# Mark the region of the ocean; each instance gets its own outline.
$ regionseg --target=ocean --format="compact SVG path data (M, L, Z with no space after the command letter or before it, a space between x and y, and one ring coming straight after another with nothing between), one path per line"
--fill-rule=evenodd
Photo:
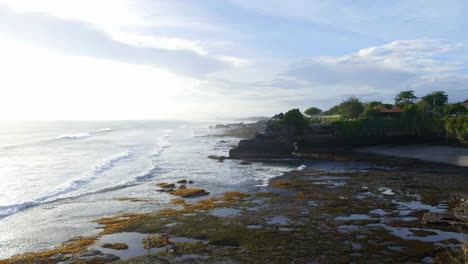
M158 191L157 182L173 182L184 179L193 181L192 187L205 189L213 196L221 195L227 191L250 191L266 185L270 179L297 168L297 164L286 162L264 163L258 162L242 166L241 161L227 160L220 162L206 158L210 155L227 155L230 148L238 143L238 138L216 136L220 131L207 128L214 122L130 121L84 121L66 122L53 122L0 123L0 259L20 253L51 248L76 236L98 234L99 226L91 220L127 212L150 212L173 206L169 202L176 197ZM128 198L146 199L151 202L129 202Z

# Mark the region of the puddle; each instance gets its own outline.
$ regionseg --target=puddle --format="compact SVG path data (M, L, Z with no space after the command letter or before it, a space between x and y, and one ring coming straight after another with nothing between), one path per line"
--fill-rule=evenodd
M387 247L389 250L403 252L401 251L405 251L406 247L400 246L391 246Z
M400 215L407 215L413 212L414 211L422 210L426 210L433 213L441 213L446 211L446 205L440 204L436 206L433 206L421 203L420 201L413 201L407 202L393 201L393 203L397 204L397 209L400 210Z
M392 196L395 194L392 189L384 187L382 187L378 189L382 194Z
M267 222L267 224L272 225L288 225L289 223L289 219L287 217L283 216L275 216L271 218Z
M352 225L340 225L342 226L338 226L338 228L337 228L339 232L346 233L353 232L361 230L362 226Z
M362 247L360 243L351 243L352 250L361 250Z
M167 227L172 227L178 224L176 223L171 223L164 225Z
M380 216L384 216L388 214L390 214L381 209L377 209L369 211L369 214L376 214Z
M370 215L362 214L352 214L348 216L339 216L334 219L340 221L357 220L375 220L375 218L372 218L368 216Z
M434 262L434 258L427 256L425 257L421 260L423 263L432 263Z
M188 262L193 259L200 259L205 260L209 258L209 255L207 254L182 254L182 255L175 258L176 261Z
M329 185L334 187L338 187L343 186L346 184L344 181L316 181L318 182L314 182L313 184L318 185Z
M308 201L307 204L310 206L317 206L318 204L314 201L310 200L312 201Z
M350 179L350 177L338 176L311 176L313 177L308 177L307 180L318 180L325 181L342 180L346 180Z
M280 231L293 231L293 228L285 228L281 227L277 229Z
M468 239L468 235L460 233L444 231L433 229L410 228L400 227L393 227L380 223L378 224L370 224L366 226L373 227L382 227L391 233L391 234L406 240L416 240L426 242L437 242L445 240L453 239L457 240L461 242ZM435 233L435 235L419 236L415 235L411 230L427 231Z
M133 232L125 232L121 233L106 235L102 235L97 242L89 247L89 249L95 249L100 251L106 254L112 254L118 256L121 260L125 260L134 257L144 255L146 254L146 249L143 248L142 240L146 238L149 234L145 234ZM100 246L106 243L124 243L128 245L128 249L124 250L118 250L106 248L103 248ZM186 243L195 241L199 241L199 240L183 237L171 237L170 241L177 243ZM165 250L165 247L161 247L159 248L152 248L151 252L154 253L159 252Z
M220 217L229 217L236 216L240 215L241 211L242 210L231 208L215 208L217 209L213 209L211 212L212 215Z
M264 227L261 225L247 225L246 228L251 229L260 229Z

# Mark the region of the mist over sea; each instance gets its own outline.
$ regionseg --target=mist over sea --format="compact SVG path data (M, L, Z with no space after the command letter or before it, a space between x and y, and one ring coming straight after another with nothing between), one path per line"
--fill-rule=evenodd
M170 194L158 192L157 182L172 182L183 179L194 180L193 187L205 188L213 196L235 190L248 191L266 184L269 179L280 175L297 167L296 165L276 163L272 164L256 163L246 166L235 160L216 161L207 158L208 155L227 155L230 148L238 142L238 138L212 136L216 131L207 128L214 123L199 123L160 121L103 121L89 122L69 122L0 123L0 259L19 253L48 248L59 244L75 236L97 234L100 228L91 220L126 212L149 212L172 206L170 200L176 198ZM126 198L147 198L156 201L151 203L137 203L125 201Z

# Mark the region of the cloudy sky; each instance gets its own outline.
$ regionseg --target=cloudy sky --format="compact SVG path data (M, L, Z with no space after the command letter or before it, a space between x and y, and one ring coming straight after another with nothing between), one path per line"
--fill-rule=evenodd
M433 90L445 90L449 95L450 102L468 100L468 17L468 1L462 0L353 1L273 0L188 0L184 1L132 0L0 0L0 120L51 119L202 119L217 117L232 117L270 115L292 108L314 106L327 109L350 95L358 96L364 100L379 100L390 102L398 91L412 89L419 97Z

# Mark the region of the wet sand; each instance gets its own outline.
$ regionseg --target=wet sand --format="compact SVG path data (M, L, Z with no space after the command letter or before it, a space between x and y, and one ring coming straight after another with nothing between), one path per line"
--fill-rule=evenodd
M410 158L414 158L426 161L439 162L468 167L468 148L448 146L438 145L417 145L395 146L390 146L385 145L381 146L374 146L370 147L360 148L356 150L357 152L372 153L376 154L389 156Z

